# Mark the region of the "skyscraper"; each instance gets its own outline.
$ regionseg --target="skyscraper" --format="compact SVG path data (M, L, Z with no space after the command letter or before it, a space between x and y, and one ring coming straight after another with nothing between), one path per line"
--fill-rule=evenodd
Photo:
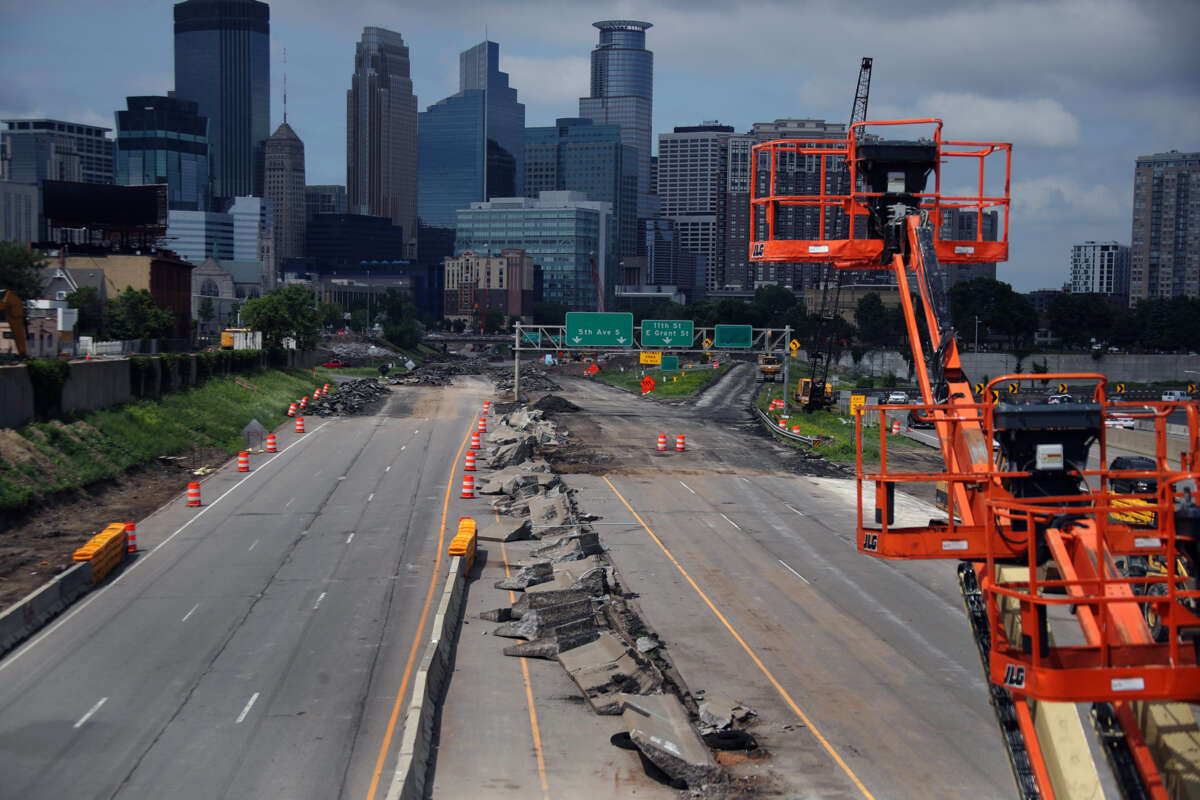
M263 148L270 131L270 88L269 5L255 0L188 0L174 5L175 94L179 99L197 102L199 114L208 118L211 150L212 199L216 210L222 210L235 196L262 195L263 178L262 173Z
M197 103L168 96L127 97L127 109L116 111L117 132L116 183L125 186L166 184L168 188L168 210L207 211L210 207L210 148L208 140L208 120L199 114Z
M645 48L645 32L652 23L627 20L609 20L592 23L600 31L599 42L591 53L591 73L590 96L579 100L579 116L591 119L598 124L615 124L621 128L623 141L637 150L638 162L638 217L649 216L650 168L652 140L653 53Z
M347 196L350 213L387 217L404 231L407 258L415 255L417 226L417 98L413 93L408 49L399 33L376 27L366 27L356 48L355 69L347 95Z
M274 252L276 263L281 265L284 259L302 257L305 243L306 199L304 145L285 119L267 142L265 152L265 196L272 200L274 215Z
M306 218L311 221L313 217L319 214L348 214L347 197L345 187L340 185L307 185L305 189L306 199Z
M0 179L23 183L39 183L43 180L53 180L113 184L114 141L106 136L110 128L50 119L4 119L7 129L0 132Z
M659 135L659 150L657 176L661 215L674 221L674 230L681 249L703 257L705 265L705 275L696 277L699 284L713 290L723 286L727 205L728 142L734 133L734 128L713 122L695 126L675 127L673 133Z
M1200 152L1187 153L1171 152L1142 156L1136 160L1131 249L1130 304L1143 299L1162 298L1184 295L1200 297L1200 202Z
M637 207L637 155L635 149L622 143L621 132L616 125L594 125L591 120L583 118L559 118L554 126L526 128L525 132L524 193L526 197L537 197L541 191L569 190L583 192L591 200L608 202L613 206L617 227L619 256L637 255L638 250Z
M452 229L456 223L456 210L469 208L471 203L502 197L519 197L523 190L524 132L525 106L518 101L518 91L508 85L508 74L499 70L499 45L487 40L460 54L460 91L432 105L419 115L419 214L422 224Z
M1102 294L1119 302L1127 301L1129 292L1130 248L1114 241L1104 242L1089 241L1072 245L1070 283L1070 292L1075 293L1093 293Z

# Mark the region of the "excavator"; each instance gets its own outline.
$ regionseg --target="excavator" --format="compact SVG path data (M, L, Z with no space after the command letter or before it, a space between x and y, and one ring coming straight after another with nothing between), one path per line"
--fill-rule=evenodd
M1192 496L1200 476L1200 405L1195 401L1147 402L1110 399L1105 374L1005 374L973 388L963 368L941 278L942 263L1003 262L1008 258L1011 163L1010 143L943 140L941 119L855 122L844 140L779 140L755 145L752 162L750 261L833 263L836 270L889 270L897 286L921 396L909 404L868 406L857 413L857 549L868 556L891 559L953 559L970 629L976 642L1004 747L1020 799L1105 797L1095 752L1102 753L1121 797L1166 799L1200 797L1200 736L1193 705L1200 700L1200 591L1185 564L1199 563L1200 511ZM933 426L945 469L934 473L901 472L888 466L887 412L908 412ZM1109 467L1105 420L1117 412L1152 426L1155 458L1135 469ZM946 511L940 519L896 519L897 485L929 488L942 484ZM1025 388L1047 379L1090 387L1089 402L1054 405L1035 401ZM957 240L940 223L949 212L976 216L973 239ZM862 443L869 436L879 438L879 464L863 464ZM1167 418L1184 419L1184 442L1168 439ZM983 240L985 213L1002 221L995 241ZM1130 499L1145 512L1137 524L1127 522ZM848 182L825 180L840 168L849 170ZM820 173L817 180L800 180L799 169ZM1096 740L1094 748L1084 728L1087 718ZM1132 561L1154 569L1121 568Z
M30 357L28 352L24 305L20 297L10 290L0 290L0 323L6 324L8 329L5 338L11 338L15 346L17 357L21 360L26 360Z

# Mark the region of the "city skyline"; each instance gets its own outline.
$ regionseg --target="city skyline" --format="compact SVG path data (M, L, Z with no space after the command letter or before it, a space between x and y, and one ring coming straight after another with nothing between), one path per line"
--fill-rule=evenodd
M598 20L631 17L653 23L649 48L655 53L654 135L714 118L744 133L754 122L785 117L814 117L837 121L848 115L859 56L876 57L869 117L879 119L929 114L947 119L946 136L1014 141L1012 258L997 273L1021 290L1037 289L1063 275L1071 244L1090 239L1129 242L1133 164L1139 154L1200 149L1200 88L1194 80L1200 61L1184 33L1200 26L1200 8L1188 3L1062 2L1008 6L926 2L910 9L908 19L887 21L870 1L852 10L815 2L801 9L764 1L729 11L712 4L648 3L554 4L498 3L482 10L458 0L399 12L387 3L350 0L331 18L312 0L276 1L271 5L272 129L279 123L283 48L288 47L289 121L309 150L309 180L316 185L344 180L344 94L355 42L367 24L395 29L410 43L414 87L421 109L458 89L458 54L484 36L502 45L501 66L527 106L527 126L552 125L558 117L575 115L578 99L589 94L589 64ZM102 13L57 14L53 5L11 7L0 13L0 63L10 77L0 89L0 116L64 119L109 127L127 95L164 94L172 88L171 6L139 0L118 0ZM130 17L162 36L145 36L135 54L114 52L111 44ZM38 43L50 38L78 56L55 64L38 57ZM801 52L787 43L788 30L820 29ZM466 8L478 31L458 25ZM779 53L794 53L794 65L779 66Z

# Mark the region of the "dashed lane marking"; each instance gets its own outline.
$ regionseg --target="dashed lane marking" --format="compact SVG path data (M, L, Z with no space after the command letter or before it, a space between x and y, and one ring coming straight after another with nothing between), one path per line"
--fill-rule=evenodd
M253 551L259 542L258 538L249 546L248 551L249 552Z
M690 492L695 495L697 493L693 489L681 480L677 481L686 489Z
M806 584L811 584L806 578L785 562L781 558L777 561L786 569Z
M249 699L242 711L235 720L235 724L241 724L245 719L254 705L259 696L259 692L255 692Z
M326 596L326 592L321 592L313 606L313 610L318 610L321 603Z
M347 545L351 543L355 535L355 533L351 532L348 536L345 543L347 544Z
M181 623L187 621L198 608L200 604L196 603L181 620Z
M77 729L83 726L106 702L108 698L107 697L103 697L80 718L73 726L73 728Z
M737 529L741 531L741 527L727 516L723 513L720 513L720 516L731 525Z

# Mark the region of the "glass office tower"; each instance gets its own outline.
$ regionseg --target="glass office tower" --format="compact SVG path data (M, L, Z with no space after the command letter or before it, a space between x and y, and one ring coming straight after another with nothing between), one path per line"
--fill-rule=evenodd
M637 149L638 160L638 217L650 216L650 165L652 141L652 119L653 53L645 48L645 32L652 23L627 20L609 20L592 23L600 32L600 40L591 55L591 96L579 100L579 115L600 124L613 124L620 127L624 143Z
M127 97L127 109L116 112L117 133L116 146L116 181L118 185L131 186L166 184L168 188L168 210L206 211L211 207L209 194L210 166L207 119L199 114L197 103L172 97L152 96Z
M486 41L460 54L460 92L432 105L418 116L418 215L423 225L445 228L456 227L456 211L495 197L514 197L523 194L524 129L525 107L518 100L517 90L508 85L508 74L499 70L498 43Z
M263 194L263 147L270 133L270 86L269 5L255 0L187 0L174 6L175 97L197 102L199 114L209 119L213 208L223 209L233 197Z

